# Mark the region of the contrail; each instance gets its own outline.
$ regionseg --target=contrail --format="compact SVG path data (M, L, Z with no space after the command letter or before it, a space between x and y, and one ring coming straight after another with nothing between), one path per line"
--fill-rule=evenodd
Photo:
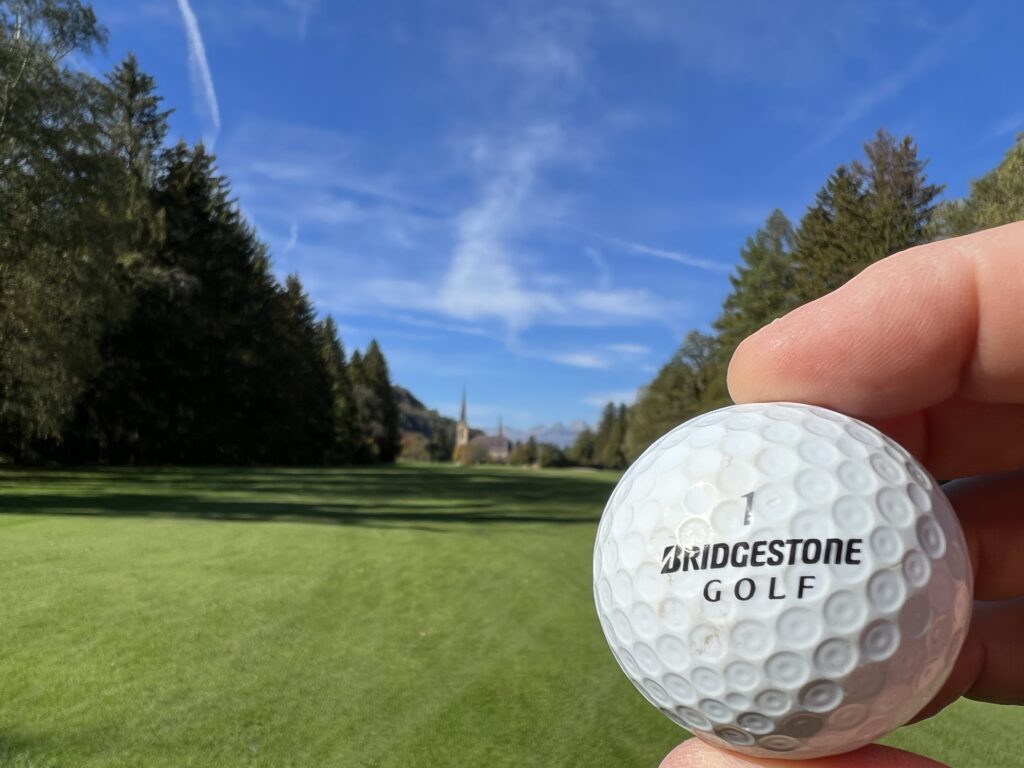
M204 103L213 129L212 136L208 137L208 142L212 148L215 143L221 127L219 108L212 78L207 60L205 49L197 19L188 0L177 0L179 8L186 31L189 51L189 65L193 86Z

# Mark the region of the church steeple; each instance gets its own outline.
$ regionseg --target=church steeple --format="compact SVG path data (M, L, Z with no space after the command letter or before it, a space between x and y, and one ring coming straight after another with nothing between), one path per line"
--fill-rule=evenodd
M501 416L499 415L498 433L498 437L503 437L503 421Z
M470 433L467 416L467 403L465 386L462 393L460 416L456 429L456 437L454 449L454 458L457 462L463 460L465 452L469 442L470 437Z

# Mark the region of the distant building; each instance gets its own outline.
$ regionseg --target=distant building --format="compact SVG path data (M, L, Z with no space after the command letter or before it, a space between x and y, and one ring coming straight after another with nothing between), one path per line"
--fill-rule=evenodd
M503 463L507 461L513 447L511 441L503 435L503 422L499 419L498 435L490 436L476 430L471 430L468 424L465 390L463 391L460 416L457 426L454 459L460 462L467 463L477 461L483 458L492 462Z

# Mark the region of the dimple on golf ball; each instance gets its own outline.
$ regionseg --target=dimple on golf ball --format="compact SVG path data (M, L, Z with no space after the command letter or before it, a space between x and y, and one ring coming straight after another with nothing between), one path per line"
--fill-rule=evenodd
M848 751L871 742L908 721L933 697L948 676L965 637L971 613L972 580L965 539L950 504L934 479L898 444L863 422L819 407L788 403L729 406L689 421L660 438L623 474L601 517L594 553L594 594L601 626L618 664L647 700L678 724L718 746L765 757L809 758Z

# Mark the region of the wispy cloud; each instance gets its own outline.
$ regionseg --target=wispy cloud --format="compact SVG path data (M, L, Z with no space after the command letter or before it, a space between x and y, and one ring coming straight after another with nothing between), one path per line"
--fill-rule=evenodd
M601 253L597 250L590 247L585 247L585 253L594 265L598 275L598 283L601 288L606 289L612 284L612 274L607 262Z
M1017 112L1017 113L1009 115L996 122L991 129L980 139L979 144L983 144L1024 129L1024 112Z
M299 243L299 229L297 223L293 221L290 230L289 238L283 249L283 254L286 256L292 252Z
M691 256L681 252L630 241L590 231L590 235L618 248L635 253L675 262L682 265L714 273L729 273L732 269L731 265L722 264L706 259Z
M500 318L513 330L528 326L538 314L559 311L556 297L527 287L509 250L508 240L521 226L521 216L533 190L539 166L556 154L562 141L561 132L556 125L535 125L507 148L478 200L461 212L457 218L457 242L450 266L441 287L440 303L449 315L465 319Z
M630 356L643 356L651 353L651 349L643 345L627 343L613 343L605 346L611 351Z
M831 121L801 152L801 156L824 146L843 134L852 126L870 114L876 107L900 93L913 81L944 59L952 55L972 38L971 15L969 11L950 24L926 46L917 53L902 67L850 101L846 109Z
M594 370L603 370L611 367L611 361L605 356L598 353L590 352L570 352L550 355L546 358L553 362L572 367Z
M486 337L490 335L486 330L477 326L465 325L461 325L439 322L421 317L412 316L405 314L393 314L385 316L400 322L418 327L428 328L449 333L454 333L463 335L478 336Z
M193 89L205 122L207 122L205 139L212 149L215 144L221 128L219 107L202 37L197 19L188 0L178 0L178 6L186 32L189 56L189 68Z
M626 343L609 343L590 350L547 353L539 353L531 352L526 355L536 357L565 366L593 370L608 370L627 363L634 366L638 359L647 356L652 351L647 347L642 345Z
M585 397L582 402L593 407L602 407L610 402L618 404L623 402L627 405L631 405L635 402L637 393L636 389L627 389L614 391L593 393Z
M299 40L305 40L308 30L309 22L312 15L318 4L318 0L286 0L286 5L296 13L297 19Z

